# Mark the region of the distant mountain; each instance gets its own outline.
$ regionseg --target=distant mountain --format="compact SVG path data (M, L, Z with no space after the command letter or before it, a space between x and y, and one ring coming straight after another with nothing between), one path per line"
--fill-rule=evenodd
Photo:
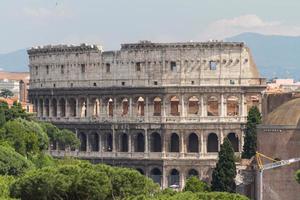
M245 33L226 39L226 41L238 41L245 42L247 46L251 49L256 63L262 76L268 78L278 77L283 78L293 78L299 81L300 77L300 37L283 36L267 35L263 35L255 33Z
M15 72L22 72L29 71L28 64L29 62L27 54L26 49L23 49L4 54L0 54L0 69L4 71Z

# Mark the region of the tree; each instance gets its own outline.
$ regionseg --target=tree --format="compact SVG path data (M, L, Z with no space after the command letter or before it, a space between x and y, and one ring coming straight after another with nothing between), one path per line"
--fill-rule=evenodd
M246 128L245 132L244 145L243 147L242 158L249 159L255 155L256 154L257 144L257 125L261 123L261 115L258 108L255 106L256 107L251 107L251 108L248 113Z
M34 167L32 163L24 157L15 151L12 147L8 146L0 145L0 175L12 175L17 176L22 174L26 171L33 168Z
M300 184L300 171L299 169L296 173L296 179L299 184Z
M221 149L218 155L219 160L218 161L216 165L216 167L213 171L212 178L212 185L211 187L213 191L228 192L235 192L236 187L235 180L234 180L236 176L236 167L234 159L234 151L230 142L227 138L225 138L223 144L221 145Z
M187 179L184 189L182 190L184 191L190 191L195 193L196 192L205 192L210 191L210 189L208 185L204 182L200 180L199 179L198 177L194 176L191 177Z
M13 120L19 118L25 119L29 119L30 116L26 113L25 109L23 109L21 103L20 103L16 101L15 101L11 107L10 109L5 110L6 121Z
M15 179L13 176L8 176L4 175L6 176L0 176L0 199L2 200L6 200L10 199L9 194L10 196L9 188L12 183Z
M14 93L8 89L2 89L0 93L0 97L8 98L9 97L13 97L14 95Z
M4 123L5 125L6 119L4 110L0 108L0 127L3 127Z

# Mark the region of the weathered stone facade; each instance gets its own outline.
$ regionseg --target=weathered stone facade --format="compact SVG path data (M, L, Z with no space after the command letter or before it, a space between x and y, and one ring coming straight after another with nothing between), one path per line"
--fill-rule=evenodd
M145 41L135 44L123 44L121 50L107 52L94 45L66 46L62 45L33 48L28 51L30 62L30 86L29 97L34 106L40 120L51 121L59 126L73 130L81 140L81 148L74 151L64 151L53 149L52 154L56 156L70 155L98 162L103 162L115 165L135 168L161 184L163 188L173 185L183 186L187 177L191 175L198 175L201 179L210 180L211 171L215 164L220 145L226 136L230 139L236 152L241 152L243 143L243 127L246 121L247 111L253 104L261 108L261 92L265 87L265 83L260 78L249 49L242 43L213 42L203 43L153 43Z

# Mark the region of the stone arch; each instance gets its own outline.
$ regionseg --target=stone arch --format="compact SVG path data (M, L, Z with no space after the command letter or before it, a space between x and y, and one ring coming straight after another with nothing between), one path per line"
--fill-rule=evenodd
M144 170L141 168L136 168L136 169L140 174L145 175Z
M127 98L123 98L122 101L122 111L121 115L124 116L126 116L128 114L129 108L129 102Z
M137 111L139 116L144 116L144 114L145 102L143 97L139 97L137 101Z
M100 141L98 133L94 132L92 132L89 136L89 142L91 151L98 152L99 150L99 139Z
M93 112L92 116L95 117L99 117L100 115L100 100L97 98L95 98L92 100Z
M177 133L172 133L170 140L170 152L179 152L179 148L180 144L179 141L179 137Z
M191 133L188 138L188 147L187 151L190 152L195 153L199 152L199 140L197 134L193 133Z
M111 133L107 133L106 136L106 142L105 140L106 144L105 150L109 152L113 151L113 137Z
M85 133L81 132L79 133L80 147L80 151L87 151L87 137Z
M80 117L83 118L87 117L87 102L86 98L80 98L79 101L79 109Z
M160 97L155 97L153 101L154 105L154 111L153 115L156 116L161 116L161 103L162 101Z
M176 188L178 187L179 189L180 183L180 172L176 169L172 169L169 174L168 186L170 186Z
M161 152L162 150L162 143L160 134L156 132L153 132L150 136L150 151L153 152Z
M199 99L195 96L193 96L189 98L188 101L188 114L198 114L199 108Z
M43 99L39 99L39 108L38 109L40 116L43 116L44 112L44 103Z
M219 114L219 107L218 98L215 96L210 96L207 100L207 116L218 116Z
M59 101L59 107L60 113L60 117L65 117L66 115L66 102L64 98L61 98Z
M171 108L170 114L173 116L178 116L180 115L179 108L179 102L180 102L178 97L176 96L172 96L170 100L170 110Z
M143 133L139 133L136 135L135 142L135 152L144 152L145 150L145 138Z
M114 102L112 98L109 98L107 102L107 112L108 116L113 117L114 107L113 109L114 105Z
M215 133L211 133L208 135L207 142L207 152L218 152L219 146L218 141L218 137Z
M239 152L239 139L237 135L235 135L237 134L232 132L228 134L227 137L228 139L231 143L232 147L234 151L235 152Z
M239 114L239 99L235 96L228 96L227 99L227 116L238 116Z
M46 98L44 103L45 105L44 104L45 110L45 116L48 117L49 117L50 103L49 99L47 98Z
M189 178L193 176L198 177L199 177L199 174L197 170L192 168L192 169L189 170L187 174L188 179Z
M154 182L160 184L158 185L162 185L162 171L158 168L153 168L150 172L150 177Z
M52 109L52 113L50 114L54 117L57 117L57 100L54 98L53 97L51 105Z
M68 104L69 102L69 116L74 117L76 117L76 109L77 111L76 106L76 100L74 98L70 98Z
M120 136L120 151L123 152L128 152L128 135L126 133L122 133Z

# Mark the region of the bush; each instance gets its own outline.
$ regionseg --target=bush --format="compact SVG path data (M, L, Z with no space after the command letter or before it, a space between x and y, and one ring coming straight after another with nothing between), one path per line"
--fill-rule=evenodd
M17 176L24 173L26 171L33 168L33 164L28 160L24 157L15 151L13 148L5 146L0 145L0 174L3 175L12 175Z
M0 199L8 199L9 197L10 191L9 193L9 188L12 182L15 180L14 177L10 176L0 176Z
M300 171L299 169L296 173L296 179L299 184L300 184Z
M191 176L193 177L188 178L186 184L184 188L184 191L197 192L205 192L210 191L210 189L207 183L203 182L204 181L199 180L199 178L195 176Z

